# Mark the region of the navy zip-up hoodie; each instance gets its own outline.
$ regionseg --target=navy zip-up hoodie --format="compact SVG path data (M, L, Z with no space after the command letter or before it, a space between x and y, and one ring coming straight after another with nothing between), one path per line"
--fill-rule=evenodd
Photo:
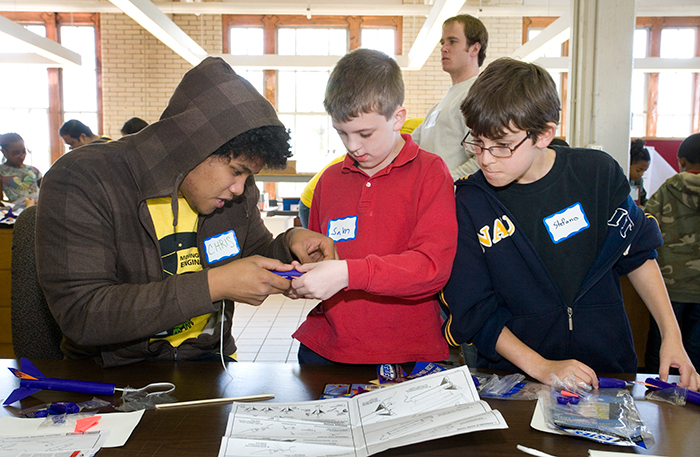
M442 329L449 344L455 345L466 342L475 344L479 352L477 366L514 371L519 370L495 351L495 344L505 325L524 343L547 359L560 360L574 358L601 372L635 372L637 365L631 331L622 300L619 278L640 266L649 259L656 258L656 248L663 244L657 223L643 214L628 196L609 216L607 235L572 304L568 306L562 294L533 245L510 212L501 202L487 182L482 172L478 172L457 182L456 200L459 229L458 249L450 280L440 295L442 306L449 315ZM493 239L480 241L480 229L495 226ZM605 186L591 186L591 192L605 193ZM605 160L614 160L606 154L591 154ZM599 194L601 200L612 196Z

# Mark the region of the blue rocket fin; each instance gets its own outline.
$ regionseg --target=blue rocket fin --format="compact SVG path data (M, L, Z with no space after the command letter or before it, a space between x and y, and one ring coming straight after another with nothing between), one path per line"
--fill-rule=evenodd
M42 389L23 388L21 387L14 390L8 397L4 402L3 405L8 405L32 395L42 390Z
M25 358L21 358L21 366L20 370L24 373L39 379L46 378L29 360Z

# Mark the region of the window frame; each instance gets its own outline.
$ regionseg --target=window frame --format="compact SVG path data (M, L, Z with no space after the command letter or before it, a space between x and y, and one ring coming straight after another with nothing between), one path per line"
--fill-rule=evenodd
M560 95L561 111L559 129L559 136L566 138L567 130L567 119L568 107L567 103L568 93L568 71L562 71L560 75L560 85L561 91ZM530 28L539 29L543 29L547 27L555 21L558 17L523 17L522 38L522 45L528 41L528 32ZM561 44L561 57L569 57L569 39Z
M264 44L263 49L263 54L277 54L277 27L317 27L321 28L336 27L348 28L348 52L361 47L361 28L366 27L388 27L395 28L395 55L401 55L403 43L403 18L399 16L314 16L310 19L301 15L231 15L223 14L222 19L222 54L230 54L229 40L231 27L262 27ZM277 109L277 70L263 70L264 88L263 96ZM264 181L263 188L273 200L277 197L277 183Z
M661 31L665 28L696 28L695 57L700 57L700 17L637 17L635 29L645 28L649 31L648 36L647 57L660 57ZM647 100L645 138L657 138L659 73L647 73ZM692 107L691 120L691 133L696 133L700 131L700 72L693 72L694 81L691 90ZM545 28L557 19L556 17L523 17L522 42L527 43L528 28ZM564 137L566 133L566 92L568 84L568 72L562 72L562 97L561 133ZM568 56L568 40L562 44L562 56Z
M695 57L700 57L700 17L636 17L636 28L645 28L649 31L648 36L648 57L660 57L661 39L661 31L665 28L696 28ZM647 73L647 114L646 137L657 138L658 111L658 95L659 73ZM700 72L693 72L694 81L691 91L692 108L691 117L691 133L697 133L700 128Z
M104 127L103 122L103 116L101 54L101 41L100 18L99 13L62 13L40 12L33 13L29 12L0 12L2 16L19 24L26 25L34 24L39 25L43 24L46 28L46 37L60 43L60 26L65 25L78 26L82 25L93 26L95 34L95 42L97 93L97 114L99 135L103 134ZM49 96L49 125L50 159L51 163L55 162L59 157L65 153L65 147L63 141L58 132L64 121L63 84L62 68L48 68Z
M402 55L402 27L403 21L401 16L315 16L310 19L301 15L231 15L223 14L222 19L222 54L230 54L229 36L231 27L262 27L264 44L263 49L263 54L277 54L277 27L342 27L348 29L348 51L361 47L361 28L368 27L390 27L396 29L395 42L395 55ZM277 105L276 100L277 70L263 70L264 76L264 96L275 108Z

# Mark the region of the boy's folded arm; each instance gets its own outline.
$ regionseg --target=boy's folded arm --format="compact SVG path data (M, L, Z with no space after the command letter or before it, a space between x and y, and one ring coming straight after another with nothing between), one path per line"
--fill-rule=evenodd
M457 251L453 264L451 277L440 295L443 308L450 315L443 328L447 342L453 345L473 342L484 356L493 361L498 361L501 357L495 350L496 342L501 331L512 319L512 314L501 304L493 287L491 275L484 253L478 240L472 219L465 202L468 200L464 193L457 198L457 213L459 224Z
M506 309L502 307L474 306L468 312L463 314L461 319L454 319L452 326L453 330L459 334L461 333L463 342L467 342L474 343L484 357L493 362L498 362L503 356L497 351L497 347L499 336L506 327L507 323L512 319L511 313Z
M512 315L508 309L501 305L497 296L492 287L488 270L482 260L465 256L458 253L450 280L439 296L443 308L448 316L443 328L444 335L449 344L456 345L463 343L474 343L485 357L494 362L500 360L501 356L496 351L496 344L501 331L512 319Z

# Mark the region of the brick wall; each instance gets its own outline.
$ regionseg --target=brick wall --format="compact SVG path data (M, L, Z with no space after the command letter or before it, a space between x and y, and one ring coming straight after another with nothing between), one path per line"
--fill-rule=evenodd
M181 78L191 65L164 45L126 15L103 13L101 17L104 124L105 135L119 139L121 126L129 117L138 116L149 122L156 121L166 106L170 96ZM409 117L423 117L430 107L441 99L451 84L449 76L441 70L439 46L437 46L422 69L417 71L404 71L406 92L405 103ZM209 53L222 53L222 19L220 15L173 15L172 20ZM487 53L487 63L494 58L510 54L521 45L522 18L497 18L481 17L491 36ZM425 19L421 17L405 17L403 23L403 51L407 54Z
M120 138L120 128L127 119L134 116L140 117L150 123L156 121L167 105L169 99L184 73L192 67L189 63L163 44L126 15L102 13L101 18L104 129L106 135L112 138ZM174 15L172 19L176 24L209 53L222 53L222 21L220 15Z
M440 48L438 44L421 70L413 71L406 70L403 74L406 90L406 98L404 104L408 111L408 117L423 117L430 107L439 101L444 95L451 85L451 80L448 74L442 71L440 59ZM515 50L521 46L522 36L522 18L480 17L489 32L489 42L487 50L487 57L484 66L496 58L509 55ZM405 17L403 23L403 53L407 54L425 19L421 17Z

